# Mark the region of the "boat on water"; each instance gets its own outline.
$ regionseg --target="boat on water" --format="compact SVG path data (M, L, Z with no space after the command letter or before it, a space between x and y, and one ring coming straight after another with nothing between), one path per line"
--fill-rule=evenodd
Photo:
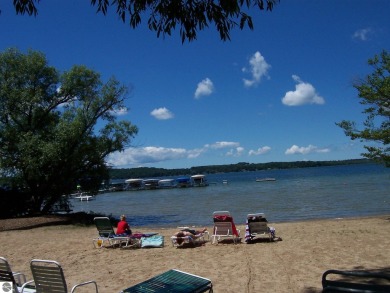
M204 187L209 185L209 184L205 175L202 174L199 174L191 176L192 185L195 187Z
M178 189L179 188L193 187L192 186L191 178L189 177L180 177L176 179Z
M268 177L269 178L258 178L257 177L256 182L263 182L276 181L276 178L272 178Z
M174 188L178 185L177 184L175 179L162 179L158 181L158 187L161 188Z
M131 178L133 179L129 179L125 180L126 186L125 190L139 190L144 189L144 180L139 178Z
M85 193L80 193L75 196L74 197L74 198L79 200L82 201L90 201L95 199L95 197L89 194Z
M143 183L144 188L149 190L152 189L157 189L159 186L159 181L161 180L157 179L145 179L144 178Z
M108 191L113 192L120 191L124 191L125 189L125 184L123 183L111 183L109 186Z

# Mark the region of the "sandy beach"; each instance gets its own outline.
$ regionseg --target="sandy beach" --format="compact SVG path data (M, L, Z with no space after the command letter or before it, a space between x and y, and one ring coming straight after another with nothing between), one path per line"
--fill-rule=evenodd
M276 236L282 237L282 241L271 242L263 241L253 244L246 244L243 240L240 244L224 243L213 245L209 242L196 247L178 248L172 246L170 238L178 229L140 229L132 226L133 232L145 232L154 231L164 236L165 244L163 248L140 249L94 248L91 240L98 235L95 226L85 227L70 225L60 225L41 227L26 230L0 231L1 245L0 256L7 258L13 270L23 272L30 279L29 261L34 258L56 260L62 264L69 287L83 281L94 280L98 283L99 291L104 293L119 292L124 289L170 269L174 268L211 279L215 292L321 292L321 277L323 272L330 269L378 271L390 273L390 215L366 218L340 219L284 223L268 223L276 229ZM244 223L238 223L237 227L241 230L241 237L245 232Z

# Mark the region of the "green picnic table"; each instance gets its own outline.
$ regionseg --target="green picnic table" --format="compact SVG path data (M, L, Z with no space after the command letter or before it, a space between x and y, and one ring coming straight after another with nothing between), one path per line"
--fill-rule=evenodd
M136 293L140 292L145 293L151 292L182 293L188 293L213 292L211 280L195 275L178 270L173 269L133 286L123 290L121 293Z

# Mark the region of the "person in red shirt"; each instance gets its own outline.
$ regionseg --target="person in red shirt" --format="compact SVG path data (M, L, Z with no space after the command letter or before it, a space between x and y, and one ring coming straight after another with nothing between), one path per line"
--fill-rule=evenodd
M120 220L117 225L117 229L116 234L124 234L131 235L132 233L132 232L129 225L126 221L126 217L125 215L121 215Z

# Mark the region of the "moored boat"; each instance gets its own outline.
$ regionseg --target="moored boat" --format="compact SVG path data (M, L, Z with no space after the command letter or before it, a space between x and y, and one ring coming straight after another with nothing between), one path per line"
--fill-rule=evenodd
M176 179L177 183L177 187L182 188L191 187L192 185L191 178L189 177L180 177Z
M158 184L159 188L175 188L177 185L176 181L174 180L176 179L162 179L158 181Z
M268 177L269 178L260 178L256 179L256 182L263 182L272 181L276 181L276 178L272 178Z
M87 201L94 200L94 196L91 195L87 193L82 192L80 193L73 198L80 200L81 201Z
M122 181L122 183L111 183L109 186L108 191L113 192L120 191L124 191L125 189L125 185Z
M192 185L195 187L201 187L208 186L209 184L205 175L201 174L199 174L191 176Z
M139 190L144 189L143 181L145 180L137 178L131 178L133 179L128 179L124 182L127 184L126 189L127 190Z
M159 181L161 180L157 179L146 179L144 180L143 181L143 185L145 189L157 189L159 186Z

